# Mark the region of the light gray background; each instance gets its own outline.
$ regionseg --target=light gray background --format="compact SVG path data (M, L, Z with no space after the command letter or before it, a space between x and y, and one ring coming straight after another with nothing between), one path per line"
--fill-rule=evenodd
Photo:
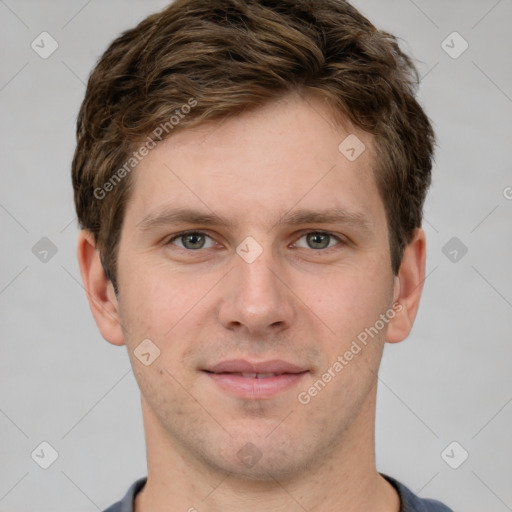
M92 512L103 509L121 496L133 480L146 474L144 441L138 391L124 347L116 348L101 339L89 311L75 256L77 230L70 179L75 121L90 70L111 39L167 3L163 0L58 1L0 0L0 37L3 57L0 72L1 140L2 144L0 206L2 253L0 291L2 347L0 361L0 512ZM429 241L426 283L418 320L408 341L386 348L380 378L376 440L378 469L403 481L421 496L443 499L457 511L512 511L512 339L512 199L511 143L512 139L512 1L358 0L354 4L378 26L396 34L417 60L422 77L420 99L434 122L439 140L433 186L427 203L425 227ZM41 31L48 31L60 46L48 59L42 59L30 46ZM44 471L30 456L43 440L49 442L59 454L54 464ZM455 30L470 44L468 50L455 60L444 51L440 43ZM454 440L470 454L458 469L450 468L440 454ZM31 250L42 237L48 237L59 250L44 263ZM452 262L441 250L455 236L469 249L457 262ZM449 453L452 463L461 459L459 448ZM448 44L460 50L460 39Z

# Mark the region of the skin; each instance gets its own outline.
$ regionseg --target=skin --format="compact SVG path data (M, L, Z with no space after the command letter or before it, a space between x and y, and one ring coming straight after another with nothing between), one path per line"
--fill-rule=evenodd
M375 154L372 136L348 125L333 124L328 108L320 99L291 94L263 107L216 124L209 123L178 132L152 150L133 173L134 187L123 222L118 259L118 297L103 271L92 235L84 230L79 236L78 257L93 314L104 339L115 345L126 345L141 392L148 461L148 482L136 500L136 512L179 510L218 511L335 511L358 512L367 511L398 512L400 500L392 487L375 469L374 434L377 373L385 342L395 343L407 338L416 315L425 274L425 234L420 228L405 251L398 277L392 273L385 210L374 180ZM219 388L201 369L233 357L261 361L279 358L309 369L298 385L265 399L240 399ZM309 389L361 333L396 303L402 310L305 406L297 400L298 393ZM341 208L363 222L317 220L294 225L280 223L287 213L308 209L320 213L330 208ZM163 211L181 206L229 220L215 225L187 222L153 221ZM352 163L337 148L350 133L365 143L367 149ZM148 367L135 358L134 351L143 339L150 339L160 350L160 356ZM255 238L263 252L250 264L240 257L235 250L247 236ZM256 464L248 468L236 454L249 442L261 457ZM200 230L206 237L169 239L188 230ZM316 238L318 231L334 236Z

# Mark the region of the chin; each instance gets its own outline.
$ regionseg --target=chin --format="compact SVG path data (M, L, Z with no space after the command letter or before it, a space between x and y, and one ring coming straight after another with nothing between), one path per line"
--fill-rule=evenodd
M254 432L251 440L247 439L247 433L244 437L245 441L241 441L235 437L217 453L203 453L204 462L217 471L224 473L230 473L230 478L245 480L255 482L272 483L290 480L308 471L312 466L312 460L304 450L304 444L298 441L296 447L291 439L286 439L277 435L272 439L267 435L270 430L266 429L264 434L257 437Z

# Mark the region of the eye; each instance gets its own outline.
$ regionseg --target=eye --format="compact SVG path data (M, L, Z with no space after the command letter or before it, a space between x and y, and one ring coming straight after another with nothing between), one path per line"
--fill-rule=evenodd
M308 248L316 250L325 249L329 248L335 245L342 242L340 238L332 234L323 232L310 232L305 234L299 238L295 245L302 248ZM306 245L302 245L298 242L304 238Z
M191 250L195 250L214 247L215 243L209 236L204 233L200 232L187 232L174 236L166 243L176 245L184 249ZM208 244L208 240L210 241Z

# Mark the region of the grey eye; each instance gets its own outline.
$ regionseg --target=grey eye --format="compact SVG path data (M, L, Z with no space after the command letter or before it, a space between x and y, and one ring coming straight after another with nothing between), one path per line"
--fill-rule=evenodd
M176 236L169 242L185 249L194 250L213 247L214 243L209 236L199 232L193 232L189 233L183 234ZM207 239L211 240L210 241L210 245L207 245Z
M337 239L334 235L326 233L318 232L311 232L302 236L296 244L298 247L308 248L316 250L329 248L336 243ZM305 239L307 245L300 244L299 241Z

